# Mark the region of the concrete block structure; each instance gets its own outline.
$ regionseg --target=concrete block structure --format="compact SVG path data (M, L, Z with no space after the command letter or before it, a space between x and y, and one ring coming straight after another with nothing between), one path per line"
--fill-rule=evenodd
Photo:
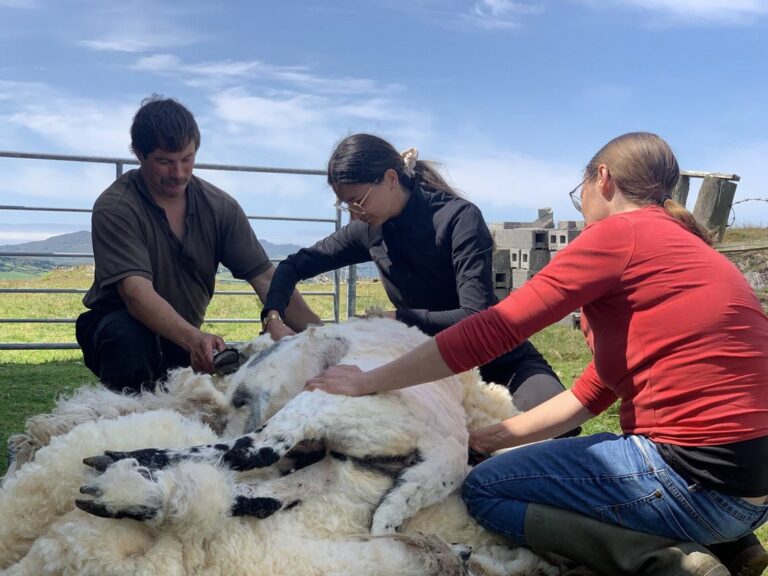
M577 221L561 221L555 226L552 210L548 208L540 208L538 212L538 218L531 222L510 222L492 223L488 225L494 240L493 270L494 274L494 288L498 297L503 298L511 291L520 287L547 264L556 253L575 239L584 227L584 223Z

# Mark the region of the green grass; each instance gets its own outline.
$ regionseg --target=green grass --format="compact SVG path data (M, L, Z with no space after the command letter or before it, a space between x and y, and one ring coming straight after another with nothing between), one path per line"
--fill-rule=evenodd
M24 430L24 420L31 415L49 412L59 395L70 392L81 385L95 381L95 377L83 364L79 350L59 351L0 351L0 471L7 466L5 446L9 434ZM579 330L557 324L542 331L531 339L556 371L568 387L590 359L590 353ZM81 295L4 294L0 300L0 317L17 318L26 316L37 317L75 318L82 310ZM74 342L73 324L0 324L0 342ZM22 280L0 280L0 287L87 287L91 281L92 269L88 267L56 270L44 275ZM208 318L258 318L260 307L259 299L255 296L216 296L209 307ZM357 314L372 306L389 307L381 282L358 282L357 291ZM261 327L258 323L248 324L207 324L202 328L221 334L227 341L238 341L252 338ZM588 422L583 428L587 434L603 431L620 432L616 404L604 413ZM332 316L331 298L310 295L307 299L312 308L325 318ZM245 290L247 285L222 280L217 288L221 290ZM302 291L318 290L331 291L333 286L326 284L302 285ZM763 544L768 543L768 527L764 526L757 533ZM343 286L341 299L342 317L346 314L346 286Z

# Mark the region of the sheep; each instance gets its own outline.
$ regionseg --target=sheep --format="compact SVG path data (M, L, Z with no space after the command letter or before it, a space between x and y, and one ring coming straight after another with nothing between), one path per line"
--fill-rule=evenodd
M9 466L5 474L6 479L15 474L16 470L27 462L32 461L36 452L50 442L53 437L64 434L81 424L102 419L113 419L123 415L165 408L199 419L209 425L217 432L222 432L230 406L223 392L226 388L226 382L200 374L196 374L189 368L173 371L168 379L152 392L146 391L136 395L125 395L116 393L98 384L80 387L72 396L59 398L52 413L33 416L27 419L24 432L12 435L8 439Z
M370 367L408 350L426 337L395 322L383 320L352 323L315 330L274 346L251 343L250 360L229 379L227 395L233 410L226 429L230 437L250 431L249 441L220 441L207 426L187 420L185 426L198 427L202 441L178 433L179 424L159 443L155 435L171 416L163 410L85 424L52 441L0 491L0 518L14 518L26 509L12 504L35 481L47 487L55 506L46 498L36 507L32 526L0 533L0 540L17 543L0 549L0 567L10 567L7 574L132 573L249 573L346 574L431 573L422 560L414 559L414 546L424 546L459 571L463 570L435 537L418 536L419 531L477 547L470 562L475 574L558 574L555 568L522 549L508 549L500 537L486 532L470 519L455 491L466 470L466 428L506 417L512 406L499 387L486 386L471 373L408 391L355 399L300 391L304 381L320 369L343 360ZM110 450L130 452L143 445L180 447L207 443L197 450L139 451L154 467L163 457L165 466L157 471L124 453L107 457L116 461L100 476L77 464L82 456ZM322 440L329 456L283 477L277 467L306 439ZM76 485L82 485L78 506L107 519L72 510ZM46 465L59 466L56 482L46 474ZM267 465L258 471L234 472L254 463ZM216 466L220 456L232 450L227 467ZM412 540L405 542L392 534L397 527ZM359 534L370 532L388 537L360 539ZM371 418L369 431L359 425L365 415ZM350 555L349 570L338 561ZM38 515L40 507L52 509Z

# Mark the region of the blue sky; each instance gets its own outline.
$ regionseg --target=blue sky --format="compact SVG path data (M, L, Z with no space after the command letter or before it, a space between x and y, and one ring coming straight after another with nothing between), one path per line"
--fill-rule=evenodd
M335 142L347 134L364 131L382 135L399 148L418 147L422 158L440 161L453 185L482 209L488 221L532 220L538 207L552 206L557 220L578 218L565 193L577 183L590 156L611 137L632 130L656 131L670 142L684 169L736 173L742 177L735 200L768 196L768 0L412 0L406 3L380 0L281 0L277 2L122 0L0 0L0 150L11 151L129 157L129 123L142 98L154 92L177 98L194 111L203 132L198 162L323 169ZM0 159L0 205L88 207L114 177L114 167ZM237 197L249 214L329 217L334 197L321 177L199 173ZM0 211L0 244L32 240L89 227L88 216ZM331 231L328 225L254 223L258 235L270 241L308 244ZM768 202L750 201L735 205L735 223L768 225Z

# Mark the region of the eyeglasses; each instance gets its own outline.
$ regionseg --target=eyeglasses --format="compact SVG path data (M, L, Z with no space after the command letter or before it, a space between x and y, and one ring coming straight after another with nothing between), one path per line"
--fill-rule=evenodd
M569 192L569 196L574 206L577 211L582 212L582 197L583 191L577 195L576 195L582 187L593 176L589 175L585 179Z
M373 183L360 201L346 202L339 199L334 203L335 208L358 215L366 215L367 213L363 206L369 195L377 183Z

